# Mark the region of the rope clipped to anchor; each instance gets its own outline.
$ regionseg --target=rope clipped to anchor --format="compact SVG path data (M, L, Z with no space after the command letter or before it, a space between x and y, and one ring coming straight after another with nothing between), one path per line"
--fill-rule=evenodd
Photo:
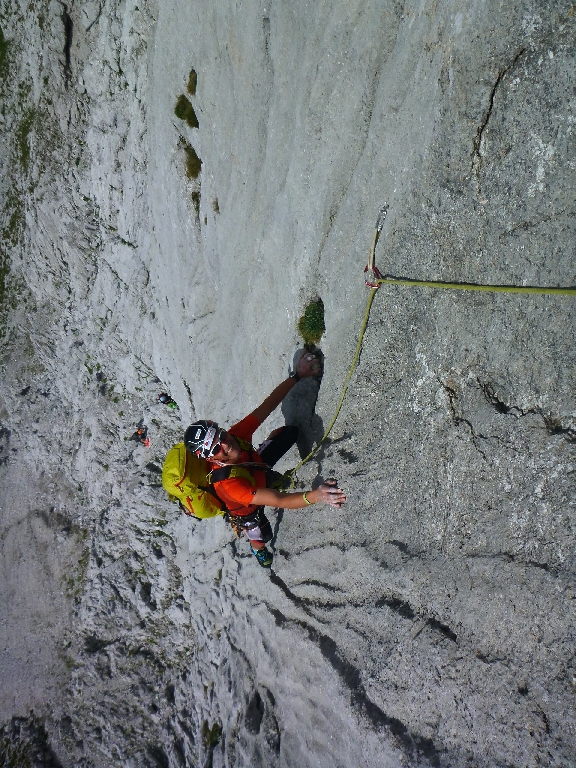
M576 287L554 287L532 286L498 285L438 281L425 281L408 278L397 278L390 276L383 276L375 265L375 250L389 207L385 202L378 214L373 241L365 272L365 284L372 289L377 289L383 284L458 290L507 293L534 294L576 295Z
M297 466L285 473L285 477L291 480L290 488L295 488L295 473L317 453L329 435L336 422L343 404L351 378L357 365L360 355L373 301L377 291L383 284L444 289L507 293L534 294L548 294L566 296L576 296L576 287L553 287L531 286L497 285L435 281L424 281L407 278L396 278L389 276L383 276L375 265L375 251L389 208L388 203L384 203L380 209L377 217L374 234L367 265L364 270L366 286L371 289L362 323L354 356L348 373L345 379L342 393L333 418L323 436L310 452Z

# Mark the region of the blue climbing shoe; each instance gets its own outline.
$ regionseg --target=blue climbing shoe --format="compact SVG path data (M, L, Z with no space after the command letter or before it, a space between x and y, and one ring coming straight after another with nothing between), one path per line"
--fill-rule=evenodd
M255 549L250 546L252 552L258 561L261 566L265 568L269 568L273 561L273 554L264 547L260 549Z

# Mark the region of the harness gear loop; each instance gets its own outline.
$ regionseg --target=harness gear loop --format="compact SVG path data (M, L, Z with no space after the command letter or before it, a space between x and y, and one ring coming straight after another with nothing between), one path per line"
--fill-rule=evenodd
M230 524L237 539L241 538L245 535L245 531L241 525L241 518L238 517L227 511L224 516L224 520Z

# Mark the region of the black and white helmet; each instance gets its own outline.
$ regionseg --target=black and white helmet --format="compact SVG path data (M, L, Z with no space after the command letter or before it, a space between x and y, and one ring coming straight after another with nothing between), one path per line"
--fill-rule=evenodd
M211 449L214 442L219 433L219 425L215 422L208 420L201 420L187 427L184 437L184 441L187 451L195 455L200 458L208 458L212 453Z

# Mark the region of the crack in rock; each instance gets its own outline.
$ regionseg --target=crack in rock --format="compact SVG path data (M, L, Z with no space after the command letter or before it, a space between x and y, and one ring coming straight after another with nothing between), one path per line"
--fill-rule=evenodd
M344 590L331 584L314 579L306 579L306 580L299 582L297 586L316 586L327 590L333 592L343 592Z
M376 601L375 605L376 609L385 606L389 608L403 618L411 620L418 618L418 612L407 602L398 597L388 596L383 596ZM438 632L453 642L457 644L457 635L449 626L432 617L421 617L418 623L420 625L417 634L419 634L426 625Z
M499 657L493 656L477 651L476 656L480 661L487 665L490 665L498 663L503 663L508 667L508 660L504 657Z
M515 406L509 405L498 396L493 386L490 382L483 383L479 381L479 383L487 401L497 412L506 415L511 415L518 418L526 413Z
M486 454L477 444L477 440L482 439L482 440L495 439L499 441L501 439L496 435L486 436L475 432L473 425L470 421L458 413L455 404L458 398L456 390L438 378L439 382L446 392L448 396L453 423L457 426L464 424L468 426L472 440L472 444L485 461L488 462Z
M565 435L568 442L576 442L576 427L571 426L567 427L563 426L560 418L549 415L546 416L542 415L546 429L552 435Z
M330 637L320 632L305 621L287 618L279 609L268 607L278 626L299 626L308 634L309 640L317 646L324 657L338 674L341 680L351 693L351 705L358 710L377 728L387 728L395 738L409 759L415 763L421 765L420 760L424 759L432 768L440 768L443 751L435 746L433 740L410 732L407 726L399 719L386 713L370 699L362 682L360 670L343 657L335 641Z
M517 419L521 418L528 415L536 415L541 417L544 423L546 430L552 435L564 435L569 442L576 442L576 426L564 426L560 417L554 416L550 413L546 414L538 407L524 409L518 406L508 404L497 395L493 385L489 382L482 383L478 381L488 403L500 413L504 415L510 415Z
M333 601L325 601L309 598L301 597L294 593L278 575L272 569L269 574L270 580L274 584L279 587L285 595L294 605L303 610L306 614L315 618L309 606L321 609L333 609L345 606L353 605L356 607L364 606L364 602L357 604L352 603L350 600L345 599L341 602Z
M95 19L90 23L86 29L86 33L90 31L93 26L98 22L102 14L102 3L99 3L99 7L97 15Z
M394 597L380 597L375 603L375 608L386 606L402 617L408 619L414 619L416 615L414 610L409 603Z
M478 177L481 169L482 159L482 155L481 151L483 136L492 114L496 92L506 74L513 68L521 56L525 53L526 49L522 48L515 56L511 63L506 67L499 71L495 82L492 88L489 96L488 105L482 121L478 128L475 136L473 140L472 159L472 172Z
M301 619L289 619L276 608L267 606L274 617L277 625L294 624L306 630L311 641L318 645L323 655L339 674L343 681L352 691L351 703L365 714L376 727L387 726L406 750L413 756L415 751L429 760L431 766L439 766L440 751L435 747L432 740L410 734L406 726L399 720L386 714L370 700L361 681L360 671L343 657L335 641ZM311 602L295 595L285 583L274 571L270 571L270 580L283 591L290 601L310 615L306 603ZM386 605L406 618L415 618L415 612L408 603L395 598L384 597L377 601L376 606ZM434 618L427 618L424 622L456 644L458 636L446 625Z
M498 237L499 242L502 242L505 238L513 235L519 231L528 231L536 228L543 224L553 221L563 215L568 211L568 207L565 207L557 212L555 212L534 222L522 221L511 228L500 233ZM575 211L570 211L568 215L573 216L575 215Z
M73 24L67 4L61 2L63 10L61 16L64 27L64 36L65 38L63 51L65 58L64 67L65 85L67 89L71 76L71 49L73 34Z

